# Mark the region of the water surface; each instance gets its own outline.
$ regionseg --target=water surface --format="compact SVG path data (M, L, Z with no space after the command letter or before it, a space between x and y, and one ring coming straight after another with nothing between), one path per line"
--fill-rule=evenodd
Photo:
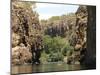
M22 65L12 66L12 74L17 74L21 73L19 74L26 73L36 73L45 72L49 72L62 71L67 71L80 70L85 69L78 64L76 65L70 65L63 63L49 63L51 64L46 64L34 65L36 64L32 65L33 64L27 65Z

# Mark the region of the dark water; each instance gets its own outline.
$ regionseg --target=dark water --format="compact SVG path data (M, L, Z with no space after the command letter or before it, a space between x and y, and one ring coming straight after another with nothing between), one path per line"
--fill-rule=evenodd
M47 64L33 65L24 65L12 66L12 74L26 73L34 73L47 72L61 71L67 71L80 70L84 69L84 67L82 67L78 64L79 65L70 65L62 63L53 63L51 64Z

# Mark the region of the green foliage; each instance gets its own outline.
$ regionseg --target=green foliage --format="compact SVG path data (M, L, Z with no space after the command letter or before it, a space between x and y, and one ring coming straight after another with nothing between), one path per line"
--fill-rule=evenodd
M45 36L44 36L43 40L45 52L48 53L50 53L50 51L57 52L61 51L61 47L62 49L65 43L67 43L63 40L64 39L59 36L55 37L52 37L48 35L47 35Z
M44 49L47 54L49 53L51 44L52 38L49 36L47 35L43 37L43 39Z
M60 53L58 52L56 53L50 53L49 55L48 62L53 62L62 61L63 57L64 56Z
M44 53L41 57L44 58L42 59L49 62L53 62L62 61L64 56L68 54L66 53L71 50L73 50L73 49L66 40L66 39L59 36L55 37L52 37L48 35L46 35L43 37L44 51L46 55L45 57ZM42 57L42 56L43 56L44 57Z
M44 50L41 54L40 60L42 64L46 64L48 59L48 56L45 52Z
M73 50L73 47L68 44L64 46L62 50L62 53L64 56L68 56L70 54L67 52L73 52L74 48Z

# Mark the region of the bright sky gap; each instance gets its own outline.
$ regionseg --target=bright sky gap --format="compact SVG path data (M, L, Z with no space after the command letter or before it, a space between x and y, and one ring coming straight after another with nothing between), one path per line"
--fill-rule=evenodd
M65 5L61 4L56 4L42 3L36 3L36 9L35 10L39 13L39 17L40 21L42 19L47 19L53 16L60 16L64 14L73 13L75 13L79 6L77 5L69 5L65 4L67 5L63 4Z
M67 1L66 0L60 1L62 0L58 0L56 4L56 0L47 0L49 1L45 0L21 0L24 1L31 1L36 2L36 7L35 11L39 14L39 18L40 20L43 19L47 19L53 16L60 16L64 14L68 15L66 14L70 13L75 13L77 10L79 6L80 5L67 4ZM49 4L49 2L50 2L50 3ZM54 2L54 3L53 4L53 2ZM34 10L34 9L33 8L33 10Z

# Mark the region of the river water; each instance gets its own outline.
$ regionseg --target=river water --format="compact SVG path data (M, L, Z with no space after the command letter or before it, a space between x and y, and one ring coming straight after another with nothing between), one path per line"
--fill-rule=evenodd
M80 66L79 64L75 65L70 65L63 63L52 63L50 64L43 64L37 65L33 64L35 65L29 64L31 65L27 64L29 65L22 65L12 66L12 70L11 73L14 74L18 74L31 73L35 73L46 72L50 72L63 71L68 71L81 70L85 69L85 68Z

